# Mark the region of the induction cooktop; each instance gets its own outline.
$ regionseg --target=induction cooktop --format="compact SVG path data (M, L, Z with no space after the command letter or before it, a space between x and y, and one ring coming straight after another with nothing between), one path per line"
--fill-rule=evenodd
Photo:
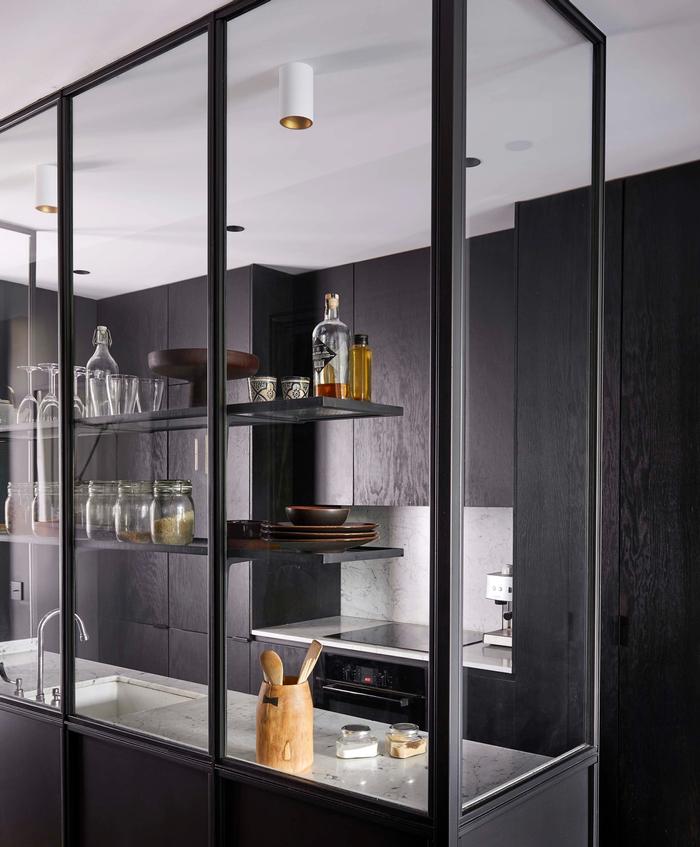
M376 646L425 652L429 652L429 627L424 625L391 622L381 625L334 634L326 637L348 642L376 645ZM463 645L478 643L482 641L483 634L465 630L463 636Z

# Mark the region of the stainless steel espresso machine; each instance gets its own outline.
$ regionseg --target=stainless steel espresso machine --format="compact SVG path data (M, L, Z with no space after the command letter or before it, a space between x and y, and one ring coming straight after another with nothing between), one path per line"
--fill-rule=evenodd
M513 642L512 638L513 630L512 625L513 609L512 605L513 599L513 571L512 564L502 566L500 572L486 574L486 598L492 600L501 607L502 617L502 629L484 633L483 640L484 645L493 645L511 647Z

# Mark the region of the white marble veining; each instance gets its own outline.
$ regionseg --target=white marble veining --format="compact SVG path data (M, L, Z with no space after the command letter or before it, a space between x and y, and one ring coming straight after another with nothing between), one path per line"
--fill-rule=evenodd
M428 772L426 755L405 760L393 759L383 755L373 759L341 760L335 757L335 738L342 724L358 720L354 717L314 709L314 765L301 778L419 810L427 809ZM107 677L129 678L154 688L179 689L203 695L185 702L120 716L119 725L197 748L207 748L208 701L206 686L125 669L86 660L76 659L76 676L81 687ZM467 802L546 763L546 757L468 741L463 741L463 800ZM255 711L258 698L247 694L227 692L227 751L230 756L255 762ZM46 652L47 688L58 683L59 656ZM30 684L36 680L35 666L18 663L13 670L22 670ZM381 742L384 737L386 724L368 722ZM9 693L7 685L0 683L3 693ZM29 652L18 656L33 657Z
M257 638L306 645L313 639L318 640L324 647L337 648L384 657L404 658L427 662L429 657L427 652L395 648L358 642L353 642L330 637L331 635L381 625L385 620L359 618L342 615L253 630L251 634ZM512 652L511 648L489 646L480 643L465 646L463 656L463 666L505 673L512 673Z
M357 507L352 510L351 519L373 521L379 524L378 545L404 548L403 558L343 563L341 567L341 615L422 624L427 624L429 620L430 511L428 507Z
M464 511L464 557L463 602L464 628L484 632L501 628L501 610L493 601L485 598L486 574L500 570L503 565L513 563L513 508L485 507L467 507Z

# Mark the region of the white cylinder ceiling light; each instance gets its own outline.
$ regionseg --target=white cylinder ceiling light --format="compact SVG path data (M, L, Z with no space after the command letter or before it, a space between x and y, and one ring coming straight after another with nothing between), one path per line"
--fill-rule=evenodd
M35 207L37 211L54 214L58 212L57 191L57 166L52 164L41 164L36 166L35 171Z
M313 125L314 115L314 83L313 68L308 64L301 62L292 62L279 67L279 78L280 124L284 127L295 130L308 129Z

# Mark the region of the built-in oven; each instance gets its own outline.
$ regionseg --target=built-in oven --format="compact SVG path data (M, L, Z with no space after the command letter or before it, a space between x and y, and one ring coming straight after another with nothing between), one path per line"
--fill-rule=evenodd
M403 722L416 723L421 729L426 730L427 708L426 701L427 679L427 669L425 665L412 665L385 659L365 658L353 658L324 651L316 668L314 679L314 705L319 708L367 720L379 721L389 724Z

